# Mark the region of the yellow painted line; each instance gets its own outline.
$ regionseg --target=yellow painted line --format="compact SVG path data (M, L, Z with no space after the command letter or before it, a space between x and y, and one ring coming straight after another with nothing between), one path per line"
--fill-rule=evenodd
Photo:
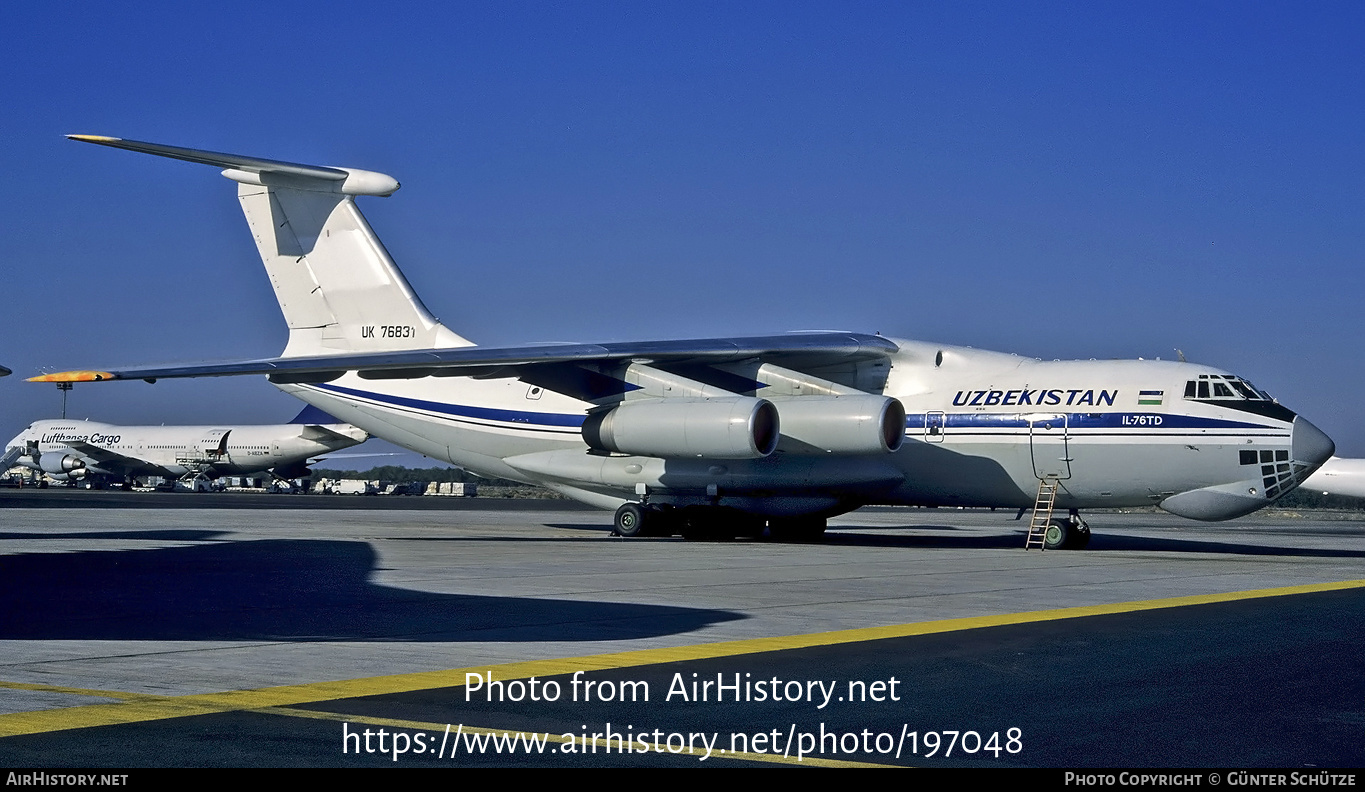
M52 692L71 695L129 700L144 698L163 698L152 694L142 694L114 691L78 688L32 683L25 683L5 681L0 680L0 688L41 692Z
M1021 624L1359 588L1365 587L1365 579L1337 582L987 616L963 618L782 637L774 637L543 660L225 692L168 697L139 697L123 703L100 704L0 715L0 737L151 721L198 715L289 706L322 701L464 686L466 673L492 673L501 680L549 676L708 659Z
M465 724L455 725L351 715L347 714L285 707L272 707L252 711L268 714L420 731L447 736L453 741L457 734L494 735L502 738L524 734L554 745L586 745L581 734L575 737L571 731L559 734L478 727ZM800 759L774 754L735 751L730 753L727 747L726 752L713 751L709 758L802 766L844 768L897 768L901 766L842 760L832 760L807 757ZM643 743L649 747L643 750L636 747L630 751L615 749L606 752L603 739L595 752L592 745L574 752L551 751L551 755L578 758L598 756L688 756L703 761L705 750L686 748L675 752L668 749L666 744ZM431 759L432 749L440 751L440 745L428 739L426 752L422 754L399 754L399 761L445 761L458 763L460 757L470 755L464 749ZM516 743L523 750L483 751L480 756L505 756L509 757L544 755L525 750L525 739ZM626 745L639 746L639 741L627 741ZM375 752L374 756L383 756L383 752Z

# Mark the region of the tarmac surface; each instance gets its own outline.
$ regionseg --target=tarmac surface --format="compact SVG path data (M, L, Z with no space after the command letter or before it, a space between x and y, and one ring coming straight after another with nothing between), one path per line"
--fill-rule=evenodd
M871 508L835 519L823 544L612 538L609 515L560 501L0 491L0 763L7 767L598 766L872 765L1017 767L1334 768L1365 766L1365 524L1331 514L1266 514L1210 526L1162 514L1092 513L1093 538L1087 551L1026 551L1012 512Z

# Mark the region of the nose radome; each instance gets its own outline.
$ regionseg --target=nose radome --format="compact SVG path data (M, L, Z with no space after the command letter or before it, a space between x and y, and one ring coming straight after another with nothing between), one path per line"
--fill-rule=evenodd
M1335 443L1319 429L1301 416L1296 416L1293 423L1291 446L1293 461L1316 467L1328 460L1335 453Z

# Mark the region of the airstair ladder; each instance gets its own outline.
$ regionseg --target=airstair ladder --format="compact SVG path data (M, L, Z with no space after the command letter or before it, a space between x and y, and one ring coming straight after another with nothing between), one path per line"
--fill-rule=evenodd
M1026 550L1035 547L1045 551L1046 535L1054 510L1054 506L1059 485L1058 476L1047 476L1039 479L1039 486L1026 541Z

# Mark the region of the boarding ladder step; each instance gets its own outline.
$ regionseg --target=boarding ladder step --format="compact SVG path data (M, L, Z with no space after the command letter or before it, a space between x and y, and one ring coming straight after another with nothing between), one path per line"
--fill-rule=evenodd
M1026 540L1026 550L1036 547L1041 550L1045 549L1046 535L1053 514L1056 497L1059 486L1058 476L1047 476L1039 480L1039 485Z

